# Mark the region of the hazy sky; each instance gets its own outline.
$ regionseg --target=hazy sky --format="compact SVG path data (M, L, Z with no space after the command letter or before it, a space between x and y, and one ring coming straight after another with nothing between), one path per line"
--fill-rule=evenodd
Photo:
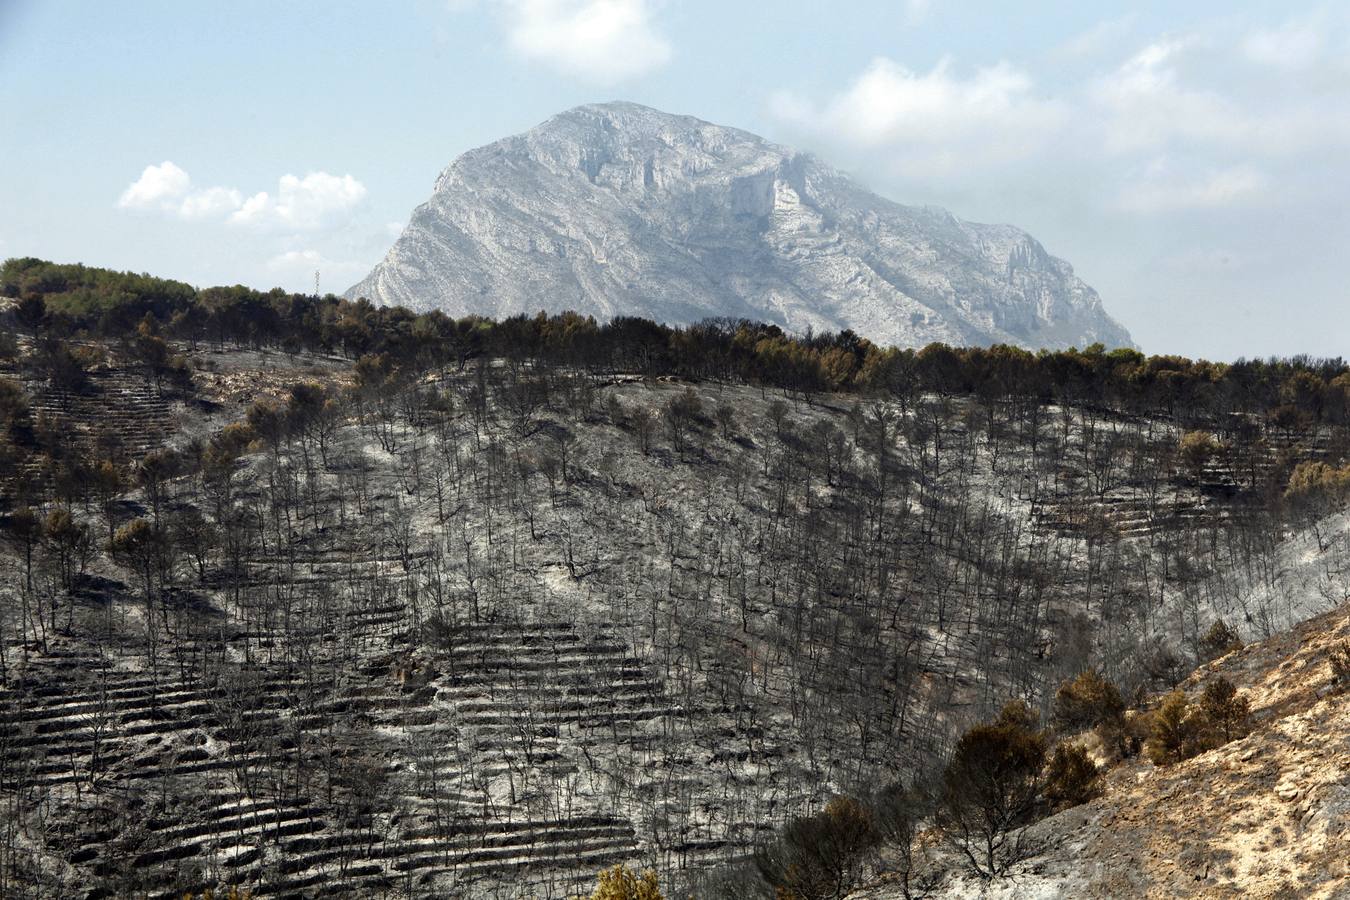
M707 2L700 0L413 0L409 2L42 2L0 0L0 256L31 255L149 272L195 282L312 289L316 267L327 291L343 291L377 262L446 164L462 151L522 130L580 102L626 99L743 128L816 153L893 200L943 205L966 219L1017 224L1073 265L1146 350L1223 359L1275 353L1350 354L1350 33L1348 4L1168 2L1130 4L922 2Z

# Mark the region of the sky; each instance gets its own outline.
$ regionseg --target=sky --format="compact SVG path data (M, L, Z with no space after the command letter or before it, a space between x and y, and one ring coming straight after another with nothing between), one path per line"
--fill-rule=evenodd
M368 2L0 0L0 257L30 256L147 272L203 286L234 283L312 291L318 269L323 292L343 292L379 261L446 165L462 152L527 128L580 103L624 99L745 129L818 155L879 193L902 203L940 205L968 220L1017 224L1074 267L1146 351L1223 360L1277 354L1350 355L1350 4L1215 2L1103 4L926 0L778 0L402 0Z

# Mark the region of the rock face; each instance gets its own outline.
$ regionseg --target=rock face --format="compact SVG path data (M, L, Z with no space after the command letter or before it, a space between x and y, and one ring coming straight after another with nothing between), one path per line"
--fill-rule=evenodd
M1033 348L1091 344L1130 345L1128 332L1105 313L1097 293L1028 234L1011 226L967 223L942 209L906 207L870 193L817 159L741 131L624 102L577 107L527 132L463 154L440 175L430 200L416 209L407 228L381 263L346 294L386 304L496 317L570 309L602 319L632 314L670 323L687 323L710 317L748 318L775 323L793 332L850 329L879 343L913 347L937 340L966 346L1005 342Z

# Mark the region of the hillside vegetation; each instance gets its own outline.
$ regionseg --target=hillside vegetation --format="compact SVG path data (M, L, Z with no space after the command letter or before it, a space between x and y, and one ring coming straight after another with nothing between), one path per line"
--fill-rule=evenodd
M1344 606L1268 640L1249 645L1201 667L1180 686L1193 700L1200 700L1207 686L1230 679L1250 706L1249 722L1232 740L1175 764L1156 766L1143 759L1128 759L1106 772L1102 796L1041 821L1027 830L1028 853L1006 880L985 886L950 864L932 897L1187 897L1343 897L1350 880L1350 788L1345 777L1350 764L1350 615ZM856 900L899 900L905 894L889 875L851 895Z
M1168 689L1217 650L1216 634L1250 641L1346 603L1349 555L1343 517L1350 377L1341 361L1281 360L1223 365L1094 348L1036 355L1009 348L886 350L847 333L797 338L748 322L672 328L632 319L602 324L574 316L458 321L348 301L227 288L185 292L145 277L11 259L0 274L9 301L0 356L0 452L5 455L0 633L4 742L0 755L0 895L172 896L235 887L258 896L575 896L614 862L654 869L670 896L757 896L773 869L744 863L813 815L852 816L840 799L936 780L962 736L1015 699L1048 718L1059 684L1091 668L1132 701Z

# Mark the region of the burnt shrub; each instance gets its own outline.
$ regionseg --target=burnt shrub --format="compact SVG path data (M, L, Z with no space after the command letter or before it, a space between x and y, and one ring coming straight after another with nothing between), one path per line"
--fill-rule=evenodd
M1237 632L1233 629L1222 619L1217 619L1198 643L1198 650L1201 660L1206 662L1243 648L1243 643Z
M1101 772L1084 747L1077 744L1059 744L1053 753L1045 776L1044 796L1053 809L1057 811L1080 805L1104 794L1104 780Z
M1340 644L1329 649L1328 654L1332 676L1333 686L1337 691L1345 691L1350 690L1350 642L1342 641Z
M780 900L836 900L846 895L861 881L866 872L868 861L881 839L873 813L864 804L853 798L841 796L830 801L822 812L794 819L771 845L761 848L756 859L761 874Z
M1148 687L1155 690L1170 689L1182 680L1190 670L1190 666L1178 655L1174 649L1165 645L1161 645L1143 656L1140 661L1141 670L1146 679Z
M1051 721L1055 728L1064 732L1079 730L1094 727L1104 722L1119 720L1124 715L1125 705L1120 693L1115 685L1095 671L1087 670L1061 685L1055 695L1051 716Z
M1022 841L1022 827L1031 821L1036 811L1046 756L1045 736L1030 726L1035 722L1024 706L1009 705L994 723L973 727L958 740L945 769L935 818L945 840L963 857L971 871L985 879L1001 875L1031 852Z

